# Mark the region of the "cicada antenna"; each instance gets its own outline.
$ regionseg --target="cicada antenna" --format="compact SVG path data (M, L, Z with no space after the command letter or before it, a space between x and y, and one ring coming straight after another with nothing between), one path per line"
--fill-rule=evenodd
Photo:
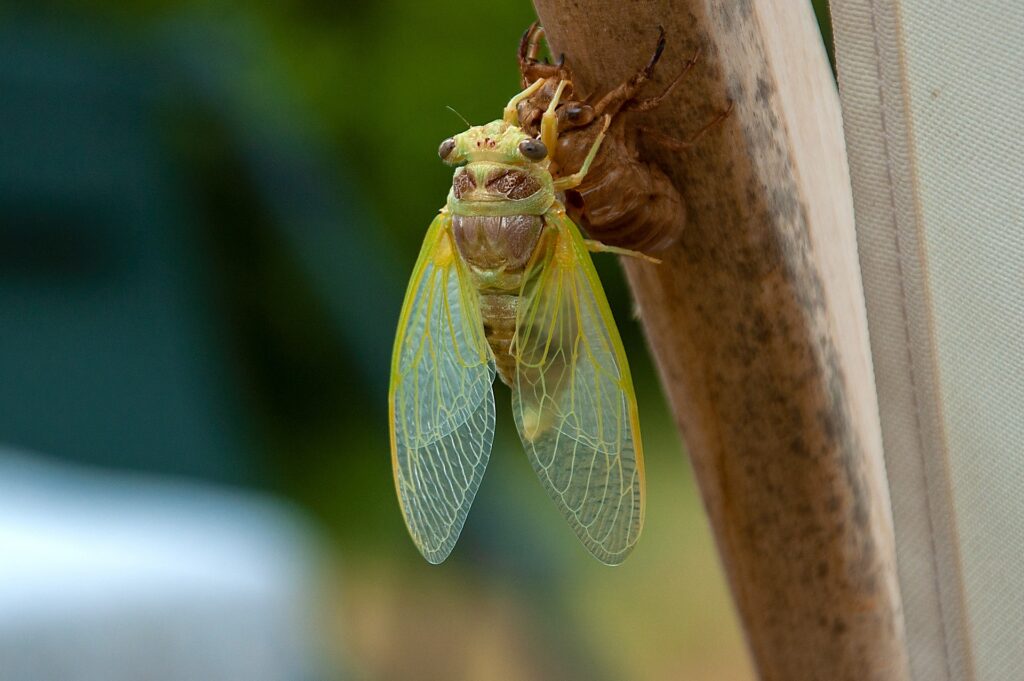
M452 112L462 120L466 124L467 128L473 128L472 124L460 113L457 110L450 106L446 105L446 108Z

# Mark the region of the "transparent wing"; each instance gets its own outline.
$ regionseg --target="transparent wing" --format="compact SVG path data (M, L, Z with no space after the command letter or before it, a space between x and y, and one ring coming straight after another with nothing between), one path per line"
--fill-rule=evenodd
M492 386L495 369L485 337L475 290L469 285L463 264L454 249L450 215L442 212L430 226L406 294L394 349L389 403L392 457L396 488L406 524L417 547L430 563L440 563L449 555L460 533L486 467L492 445L495 416Z
M513 394L513 411L524 446L541 481L586 547L601 561L608 564L621 564L639 537L644 515L644 486L642 454L635 397L625 354L602 288L577 227L562 213L546 216L553 228L546 233L542 251L529 268L520 304L515 343L517 370Z

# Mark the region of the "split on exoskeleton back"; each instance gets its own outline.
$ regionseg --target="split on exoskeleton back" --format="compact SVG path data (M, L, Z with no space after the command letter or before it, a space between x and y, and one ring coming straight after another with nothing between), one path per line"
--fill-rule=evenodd
M571 83L566 80L560 80L542 114L538 132L540 140L548 154L558 146L559 125L557 114L558 107L566 88ZM564 191L578 186L586 176L601 145L612 119L611 115L604 115L603 125L592 142L586 156L577 171L569 175L564 175L554 180L555 191ZM522 127L519 111L519 104L533 96L546 84L543 79L539 79L510 100L504 111L503 120L511 124Z
M644 160L641 155L641 140L680 151L689 149L728 114L732 104L688 140L677 140L660 133L638 127L630 114L653 109L663 104L699 59L700 51L696 50L673 80L654 96L641 96L642 87L650 81L666 47L665 33L660 28L656 46L646 64L625 81L601 96L583 96L573 84L574 74L562 56L553 64L538 60L543 30L536 22L524 34L519 47L518 60L523 80L533 82L531 94L517 101L518 117L525 130L536 134L557 87L564 87L555 113L559 143L550 150L552 175L557 179L569 175L582 166L594 139L602 132L607 134L585 180L565 194L566 207L572 217L590 236L606 244L637 250L656 255L677 241L686 223L686 212L682 196L672 181L658 166ZM597 122L606 117L611 121L606 123Z

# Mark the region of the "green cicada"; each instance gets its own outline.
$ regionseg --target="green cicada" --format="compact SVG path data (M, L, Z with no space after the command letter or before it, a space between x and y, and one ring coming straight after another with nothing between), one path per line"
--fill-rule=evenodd
M492 384L496 372L511 389L515 422L527 454L541 482L587 549L604 564L621 564L638 539L644 519L644 471L635 394L620 337L588 250L640 255L584 239L559 199L560 193L581 183L605 134L599 134L578 173L554 180L549 171L549 153L557 144L556 108L566 82L561 84L543 116L538 139L520 129L516 106L544 84L539 80L510 101L501 120L474 127L441 143L439 155L456 168L447 203L429 227L406 293L395 341L389 397L390 437L396 489L406 523L415 544L430 563L441 563L452 551L479 486L492 448L495 418Z

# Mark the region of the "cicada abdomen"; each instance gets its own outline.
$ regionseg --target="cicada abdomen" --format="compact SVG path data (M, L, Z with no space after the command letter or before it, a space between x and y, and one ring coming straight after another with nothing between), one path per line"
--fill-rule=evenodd
M525 270L539 245L544 224L541 212L524 212L519 214L499 215L455 213L452 217L452 233L458 251L469 267L470 277L479 294L479 305L486 338L495 358L498 375L506 385L513 385L516 367L512 346ZM519 170L481 163L470 169L462 167L453 180L452 196L455 201L473 206L474 200L485 204L503 200L508 202L525 200L542 190L541 182L534 176ZM483 172L472 172L482 168Z

